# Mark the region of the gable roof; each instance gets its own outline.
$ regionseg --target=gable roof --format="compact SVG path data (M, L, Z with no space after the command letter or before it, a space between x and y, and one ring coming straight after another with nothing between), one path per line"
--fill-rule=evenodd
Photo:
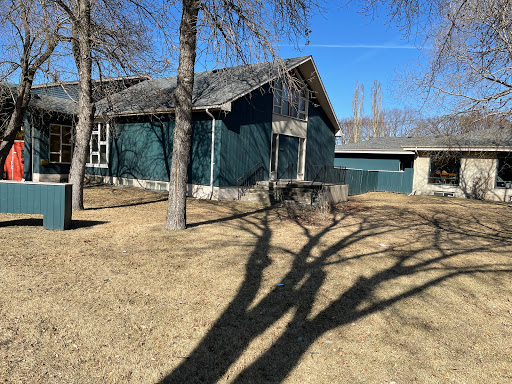
M69 98L51 96L42 94L34 94L31 98L29 106L35 108L40 109L44 111L56 112L69 115L76 115L78 112L78 104L73 100Z
M419 145L426 145L436 138L423 136L424 137L379 137L360 142L341 145L338 145L334 148L336 153L376 153L399 154L401 153L406 154L414 153L409 150L405 150L404 147L409 147Z
M508 151L512 150L512 129L508 128L492 128L485 130L479 131L453 136L429 136L407 137L379 137L356 143L351 143L335 147L335 153L367 153L412 154L416 151L420 150L427 151L448 150L465 151L489 151L504 150Z
M76 115L78 112L78 81L69 81L65 82L59 82L33 85L31 89L31 94L30 107L45 111L54 112L70 115ZM98 101L104 98L106 94L118 92L150 78L147 76L127 76L123 77L106 78L93 80L93 100ZM11 89L14 97L17 95L17 84L5 82L0 82L0 87L5 87Z
M235 100L246 95L278 77L280 67L274 62L261 63L237 66L223 69L195 73L193 93L193 110L214 109L218 110L229 109L229 104ZM135 115L153 113L170 113L174 111L174 104L173 95L177 85L177 76L157 79L147 80L102 100L96 104L97 115ZM311 55L282 60L282 64L288 71L296 68L300 71L319 104L323 109L337 132L339 124L315 65Z
M414 145L404 145L405 149L426 150L448 150L471 151L482 151L511 150L512 146L512 128L508 127L496 127L479 131L469 132L461 135L437 137L429 143L417 143Z

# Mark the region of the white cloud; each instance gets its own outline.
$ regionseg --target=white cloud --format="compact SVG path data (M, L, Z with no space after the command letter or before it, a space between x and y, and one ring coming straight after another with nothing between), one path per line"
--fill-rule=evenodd
M380 45L360 44L310 44L303 47L306 48L338 48L361 49L418 49L417 47L408 45L396 45L384 44ZM286 47L292 45L280 45Z

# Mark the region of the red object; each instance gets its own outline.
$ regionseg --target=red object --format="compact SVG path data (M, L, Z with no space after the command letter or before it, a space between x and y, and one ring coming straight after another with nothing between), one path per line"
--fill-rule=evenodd
M4 179L9 180L22 180L24 175L24 158L23 154L24 150L24 141L15 141L11 149L5 162L4 169Z

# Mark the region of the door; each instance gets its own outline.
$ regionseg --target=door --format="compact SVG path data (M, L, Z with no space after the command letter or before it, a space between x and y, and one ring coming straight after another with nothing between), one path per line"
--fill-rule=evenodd
M279 135L279 139L277 165L277 178L282 179L297 179L297 172L299 149L299 138L285 135Z
M24 150L24 141L15 141L12 148L7 157L4 167L5 179L9 180L13 180L22 181L24 174L24 158L23 154Z

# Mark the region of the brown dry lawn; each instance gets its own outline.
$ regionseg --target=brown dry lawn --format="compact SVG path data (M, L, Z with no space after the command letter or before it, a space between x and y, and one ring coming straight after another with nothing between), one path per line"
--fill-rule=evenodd
M510 205L454 199L374 193L354 197L331 214L316 213L291 219L285 208L266 208L249 204L188 200L189 229L177 233L164 230L166 205L165 194L128 188L92 187L85 190L86 211L74 213L74 229L61 232L44 230L40 216L0 214L0 379L8 383L390 383L512 383L512 209Z

